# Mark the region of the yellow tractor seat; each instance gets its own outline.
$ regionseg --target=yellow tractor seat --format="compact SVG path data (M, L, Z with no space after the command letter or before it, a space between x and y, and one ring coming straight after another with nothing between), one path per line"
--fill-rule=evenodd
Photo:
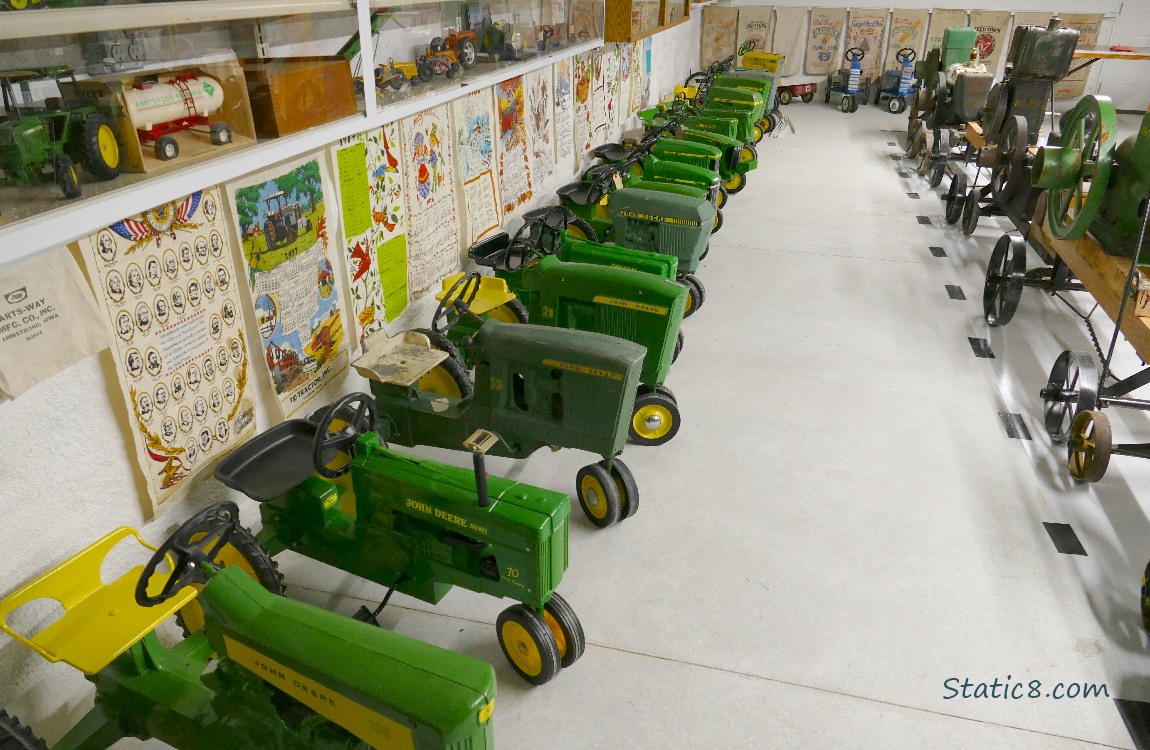
M469 306L471 312L477 315L482 315L511 301L517 299L516 295L510 291L505 280L494 276L480 276L479 290ZM436 296L436 300L443 300L452 287L465 275L461 272L444 279L442 283L442 289ZM456 291L457 298L460 291Z

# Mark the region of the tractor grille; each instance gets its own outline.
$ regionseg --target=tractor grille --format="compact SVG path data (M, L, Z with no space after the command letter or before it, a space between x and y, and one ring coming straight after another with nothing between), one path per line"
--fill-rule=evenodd
M659 233L659 247L661 253L676 256L682 263L691 260L695 248L695 244L698 239L698 232L696 228L686 229L668 225L661 225ZM622 337L619 333L614 335Z
M552 580L551 570L552 560L552 548L553 540L550 535L542 541L539 551L538 568L535 592L540 592L551 591L554 587L556 582Z
M585 434L591 431L594 426L600 422L599 418L600 408L596 402L592 384L586 377L567 377L563 379L564 401L566 405L563 416L563 424L564 428L579 434Z
M637 331L636 316L634 311L626 308L609 305L602 305L600 313L600 324L598 328L600 332L623 339L632 341L636 340Z
M471 738L467 738L447 746L447 750L473 750L474 744Z

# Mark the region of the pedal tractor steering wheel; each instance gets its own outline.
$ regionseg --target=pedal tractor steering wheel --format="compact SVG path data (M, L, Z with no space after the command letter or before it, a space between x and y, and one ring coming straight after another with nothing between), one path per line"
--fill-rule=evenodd
M902 48L896 52L896 61L901 64L905 64L909 62L913 62L916 58L917 54L915 50L911 48Z
M481 278L479 274L473 272L462 277L451 287L440 302L435 311L431 324L432 331L439 333L446 333L455 327L465 314L470 313L470 306L476 297L480 288Z
M865 58L865 51L859 47L853 47L846 50L844 58L845 62L853 62L856 58L860 61Z
M313 465L317 473L327 478L335 478L345 474L351 469L351 460L354 456L354 445L360 436L374 429L377 417L376 407L373 398L367 394L358 392L346 395L326 409L318 424L313 446ZM336 468L329 467L333 460L342 455L347 459ZM337 419L346 423L343 427L333 430L333 425Z
M234 502L225 501L204 509L181 525L156 551L144 567L135 589L135 600L140 607L153 607L167 601L189 585L206 582L208 576L202 566L212 561L223 547L227 545L239 522L239 510ZM148 593L149 586L160 565L170 558L171 570L159 593L154 595Z

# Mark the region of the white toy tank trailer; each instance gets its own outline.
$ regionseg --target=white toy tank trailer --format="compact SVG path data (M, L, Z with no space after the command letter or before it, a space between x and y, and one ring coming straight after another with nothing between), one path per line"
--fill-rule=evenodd
M208 116L220 110L224 103L224 91L220 82L209 75L185 73L154 81L141 82L124 91L124 97L127 113L142 143L153 142L156 159L164 161L175 159L179 153L179 144L172 134L198 127L207 127L210 141L213 145L225 145L232 141L232 129L224 122L213 122Z

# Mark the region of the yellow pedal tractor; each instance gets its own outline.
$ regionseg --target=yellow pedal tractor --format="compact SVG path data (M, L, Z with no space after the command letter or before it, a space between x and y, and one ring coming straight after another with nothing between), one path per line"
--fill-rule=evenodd
M204 510L184 524L144 563L105 585L100 570L111 551L130 538L153 550L133 528L121 527L0 602L0 629L51 662L64 662L83 672L95 686L95 704L51 750L106 750L124 738L157 739L178 750L362 750L399 747L423 750L494 747L491 719L497 684L490 664L282 597L266 589L241 565L221 566L217 561L238 540L246 546L254 543L238 522L238 507L227 501ZM45 750L48 746L15 718L0 710L0 747L4 750ZM155 630L174 613L195 604L202 627L174 645L163 646ZM15 610L45 599L55 601L64 614L34 634L13 624ZM275 568L261 551L264 567Z

